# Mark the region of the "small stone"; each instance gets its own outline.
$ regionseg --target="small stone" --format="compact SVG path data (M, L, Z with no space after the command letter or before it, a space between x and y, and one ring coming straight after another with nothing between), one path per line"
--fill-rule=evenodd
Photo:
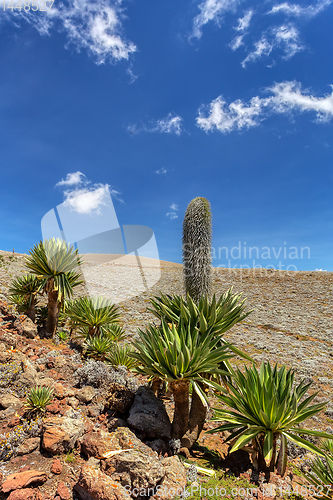
M76 398L83 403L88 403L92 401L92 400L95 396L96 391L95 391L94 387L88 385L86 386L76 392Z
M51 472L54 474L61 474L63 468L61 463L59 459L55 459L52 464L51 468Z
M77 397L72 397L68 398L68 405L75 409L79 406L79 401L75 398Z
M40 444L40 438L38 437L34 437L27 439L24 443L20 445L18 449L17 454L19 456L25 455L30 453L36 449L39 448Z
M70 500L72 497L71 493L69 489L65 484L63 481L59 482L56 492L57 496L58 494L61 500Z

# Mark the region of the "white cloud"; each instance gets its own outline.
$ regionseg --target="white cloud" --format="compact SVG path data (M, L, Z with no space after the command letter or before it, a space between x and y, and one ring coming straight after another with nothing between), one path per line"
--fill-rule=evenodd
M65 191L65 197L64 206L68 206L74 211L81 214L85 214L98 213L101 206L107 204L108 197L109 191L109 186L106 184L95 188L88 188L76 189L69 191Z
M129 133L134 134L141 132L154 132L171 134L175 134L179 136L183 131L183 120L180 116L169 113L167 117L153 121L151 121L149 125L142 125L132 124L128 125L127 129Z
M102 64L110 61L115 62L128 58L136 49L135 45L124 37L122 25L123 19L122 0L73 0L69 4L59 3L53 4L52 8L47 8L46 12L14 11L6 10L6 20L10 20L16 24L24 20L34 26L41 35L50 35L53 31L66 33L67 38L67 46L73 46L78 51L85 49L94 59L97 64Z
M227 133L236 130L248 129L258 125L264 120L273 114L290 114L294 112L311 112L316 114L316 119L321 122L328 121L333 118L333 91L329 94L322 97L317 97L313 95L307 90L302 90L301 83L288 81L275 84L266 91L271 93L268 97L263 97L255 96L247 103L237 100L229 104L220 96L211 102L209 106L204 108L199 109L198 116L196 120L198 127L207 132L217 130L223 133Z
M300 17L307 17L311 18L317 15L331 4L333 0L322 0L313 5L304 6L297 4L291 4L287 2L284 2L280 4L274 5L272 9L267 14L274 14L281 13L285 14L289 16Z
M178 216L175 212L167 212L166 214L166 218L167 217L171 220L173 220L179 217Z
M174 134L179 135L182 133L183 129L182 118L179 116L175 116L170 113L169 114L166 118L158 120L156 123L156 128L151 131L155 131L163 133L176 133Z
M254 13L253 10L248 10L244 15L243 17L238 19L238 24L235 29L236 29L236 31L242 32L246 31L249 27Z
M167 169L166 169L163 167L157 170L155 170L155 173L158 174L165 174L167 173Z
M88 214L99 213L101 206L110 204L110 195L120 201L124 201L120 197L120 193L109 185L100 183L94 184L86 178L86 177L81 171L66 174L66 178L57 183L55 186L67 188L64 192L64 200L63 205L80 214Z
M274 50L279 49L283 51L285 59L289 59L294 56L297 52L302 51L304 47L300 40L300 35L298 29L291 24L270 28L264 32L259 40L254 45L254 50L248 54L242 62L242 66L245 67L249 62L254 62L263 57L268 57Z
M63 179L56 184L56 186L71 186L75 185L80 184L82 183L85 177L85 175L81 172L79 171L71 173L68 173L65 179Z
M254 12L253 10L248 10L244 15L243 17L238 19L238 23L236 27L234 28L237 33L240 33L233 38L229 45L233 51L237 50L239 48L243 45L244 45L243 40L246 35L247 35L248 31Z
M310 94L308 90L302 90L301 83L295 82L284 82L276 84L269 89L273 94L271 98L271 105L273 110L278 113L282 113L295 111L306 112L312 112L316 113L317 122L327 122L333 118L333 87L331 84L331 94L328 94L322 97L316 97Z
M203 26L212 21L216 22L220 22L224 14L229 11L235 11L236 7L237 7L241 0L203 0L198 6L200 11L198 15L194 18L193 24L193 28L192 37L200 38L202 34L202 30Z
M170 210L172 210L166 213L166 217L167 217L171 220L178 218L177 210L178 212L179 210L179 206L177 204L173 203L169 206Z
M233 51L237 50L239 48L243 45L243 41L244 35L239 35L235 37L234 37L230 43L229 45Z

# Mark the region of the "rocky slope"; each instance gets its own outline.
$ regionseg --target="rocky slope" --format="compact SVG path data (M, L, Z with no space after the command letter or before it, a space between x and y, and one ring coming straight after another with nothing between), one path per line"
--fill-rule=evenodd
M47 339L40 339L34 326L24 317L17 317L6 304L10 280L23 271L23 257L0 252L0 378L0 464L1 482L0 499L18 500L117 499L129 499L134 490L140 495L140 489L150 490L149 497L153 496L158 487L173 488L186 485L185 471L177 457L169 456L167 444L170 430L169 418L172 414L172 401L167 398L162 405L145 387L146 380L128 375L123 369L113 370L101 363L82 359L79 348L74 344L63 344ZM332 432L333 404L332 400L333 336L332 308L333 274L320 272L299 272L236 270L214 269L214 291L219 295L231 286L247 298L247 307L254 310L244 323L227 332L226 338L259 361L263 359L285 364L295 369L298 378L313 379L313 390L319 390L317 401L328 400L327 410L307 423L308 427ZM160 280L151 290L120 304L129 343L139 327L143 327L154 318L148 310L150 296L160 293L182 293L182 268L165 266ZM28 419L24 405L28 390L35 385L45 385L54 388L54 397L43 419ZM207 437L203 435L200 442L223 455L225 451L220 435ZM290 447L290 458L298 460L307 456L298 449ZM248 474L245 461L241 459L236 466ZM242 365L242 359L234 359L235 363Z

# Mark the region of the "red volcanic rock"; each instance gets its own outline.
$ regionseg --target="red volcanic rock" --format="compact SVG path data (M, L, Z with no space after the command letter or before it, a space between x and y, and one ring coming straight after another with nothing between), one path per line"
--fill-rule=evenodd
M43 484L47 480L47 476L45 472L42 472L34 470L30 470L28 471L20 472L9 475L6 479L2 485L2 491L5 493L15 490L28 487L32 484Z

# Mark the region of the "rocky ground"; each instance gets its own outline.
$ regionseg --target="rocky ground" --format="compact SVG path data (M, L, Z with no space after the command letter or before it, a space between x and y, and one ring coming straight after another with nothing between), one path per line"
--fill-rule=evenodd
M173 488L186 485L185 470L177 457L171 457L165 444L169 438L168 416L172 415L172 401L167 398L161 403L145 387L146 379L132 376L120 369L108 369L103 363L83 360L77 345L72 343L61 344L49 339L38 338L37 332L25 317L19 317L3 302L8 302L8 287L12 278L23 272L23 257L0 251L0 357L0 472L2 476L0 498L9 500L130 499L129 490L150 489L151 497L158 487ZM328 400L326 411L306 423L308 427L332 432L333 406L332 396L333 344L332 298L333 274L324 272L291 272L259 270L239 270L213 269L214 290L218 295L233 286L235 292L243 292L248 308L254 310L243 323L226 334L226 338L259 362L263 359L285 364L296 370L297 377L311 379L319 401ZM160 280L153 288L120 304L129 343L135 335L138 327L143 327L154 318L148 310L150 297L159 293L182 293L182 268L165 266ZM227 448L220 435L207 436L203 434L194 457L198 464L207 460L207 447L214 458L214 451L219 453L220 466L236 474L233 481L255 479L251 473L251 465L242 453L231 459L227 457ZM35 385L46 385L54 388L54 398L43 419L29 420L24 405L27 392ZM290 446L290 468L283 485L294 484L294 465L307 460L307 454ZM281 484L278 478L272 477L273 492ZM259 488L257 496L264 498L269 497ZM233 363L243 365L242 359L235 359ZM199 483L204 483L208 480L199 477Z

